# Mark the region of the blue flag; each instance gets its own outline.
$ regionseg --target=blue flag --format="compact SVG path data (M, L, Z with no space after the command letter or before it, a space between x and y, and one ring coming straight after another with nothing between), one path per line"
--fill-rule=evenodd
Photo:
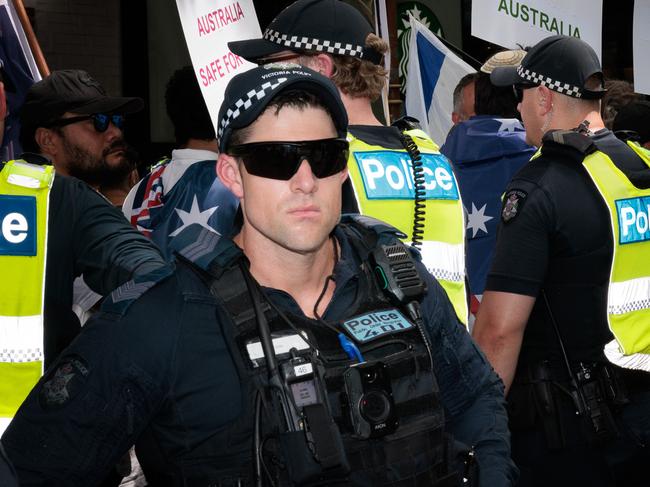
M134 187L125 201L123 211L133 226L153 240L168 260L172 257L171 240L192 224L198 224L217 234L229 236L233 226L239 202L237 198L226 188L216 176L216 160L208 160L193 162L189 164L172 159L164 161L153 167L151 173L144 178ZM174 150L172 157L180 152ZM184 148L185 152L193 150Z
M472 296L482 295L494 250L497 226L501 215L501 197L509 181L520 168L531 158L535 150L525 142L525 131L518 119L500 119L487 116L475 116L454 126L440 151L452 162L467 214L467 268Z

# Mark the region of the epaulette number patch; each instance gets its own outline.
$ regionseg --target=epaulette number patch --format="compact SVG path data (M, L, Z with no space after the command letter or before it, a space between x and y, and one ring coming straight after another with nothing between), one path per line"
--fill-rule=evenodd
M518 189L514 189L507 192L504 197L501 217L503 222L507 223L513 220L521 211L524 203L527 197L527 192Z

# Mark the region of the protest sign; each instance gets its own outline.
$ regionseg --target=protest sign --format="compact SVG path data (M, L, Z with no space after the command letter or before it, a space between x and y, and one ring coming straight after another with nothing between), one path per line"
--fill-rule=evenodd
M261 32L252 0L177 0L177 5L185 38L195 72L214 125L218 126L218 112L223 99L223 95L226 85L232 77L251 68L253 65L230 51L227 46L228 42L251 38L261 37Z
M516 48L518 44L522 46L532 46L545 37L556 35L566 35L580 38L589 44L601 59L602 19L602 0L590 0L586 9L584 0L481 0L472 2L471 23L471 35L508 48Z

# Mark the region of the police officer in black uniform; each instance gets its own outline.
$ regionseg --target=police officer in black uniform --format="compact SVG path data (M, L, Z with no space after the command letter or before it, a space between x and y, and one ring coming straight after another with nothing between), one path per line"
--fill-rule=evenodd
M2 440L22 482L31 485L95 485L133 442L150 485L178 486L307 485L460 485L462 475L488 487L510 485L517 473L510 458L502 384L458 320L443 290L398 238L398 231L376 220L340 219L341 187L347 175L347 117L336 87L323 76L298 65L267 65L236 76L227 87L218 128L221 155L217 164L219 178L240 199L243 223L231 239L198 224L189 227L175 239L176 272L164 268L118 288L27 398Z
M612 339L606 310L613 251L612 225L606 204L582 162L591 154L604 154L638 188L648 188L650 170L635 150L618 140L604 125L599 112L599 100L604 94L602 73L596 53L581 39L554 35L541 41L529 51L518 68L496 68L491 77L495 85L514 85L529 144L540 146L540 153L514 176L505 193L495 255L473 335L507 386L514 461L522 471L520 485L591 486L648 485L646 467L650 458L650 375L645 372L623 369L608 362L603 349Z

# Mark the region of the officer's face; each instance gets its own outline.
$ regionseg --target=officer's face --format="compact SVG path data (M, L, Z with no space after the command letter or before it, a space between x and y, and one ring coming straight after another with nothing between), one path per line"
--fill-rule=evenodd
M521 115L522 122L526 130L526 142L531 145L538 147L541 143L541 138L543 134L541 133L543 122L539 112L539 107L537 101L537 87L527 88L523 90L523 96L517 108Z
M251 239L274 252L278 246L286 250L303 254L318 251L327 241L330 233L339 219L341 208L341 187L347 176L347 170L319 179L313 173L307 160L303 160L297 172L287 181L255 176L247 172L241 161L236 165L239 179L234 185L225 182L240 200L244 216L244 225L237 241L246 250ZM251 127L250 137L244 142L305 141L338 137L330 115L321 108L309 107L302 109L284 106L276 115L275 108L265 111ZM219 164L224 164L221 158Z
M63 174L76 177L92 185L96 185L124 177L132 170L132 165L126 156L126 145L121 130L112 123L109 123L105 131L99 133L95 128L92 120L86 120L70 124L60 128L56 142L55 154L51 154L55 168ZM80 116L74 113L65 113L62 118L68 118Z

